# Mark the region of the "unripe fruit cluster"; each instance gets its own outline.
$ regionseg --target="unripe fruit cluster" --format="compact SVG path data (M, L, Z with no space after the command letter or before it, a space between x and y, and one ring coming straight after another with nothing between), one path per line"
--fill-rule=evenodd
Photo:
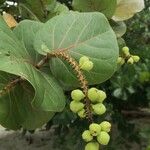
M103 122L99 124L93 123L89 126L89 130L87 130L83 132L82 137L85 142L90 142L85 146L85 150L99 150L99 144L103 145L107 145L108 144L110 140L110 137L108 133L109 131L110 133L111 125L108 121L103 121ZM97 142L94 142L95 138Z
M82 70L89 71L93 68L93 62L89 60L89 58L85 56L84 56L82 57L81 57L79 61L79 65Z
M123 47L122 50L122 54L118 59L118 64L122 65L126 62L129 64L133 64L138 62L140 59L140 57L136 55L131 55L128 47Z
M71 93L71 96L73 100L70 104L70 108L72 112L77 113L79 117L84 118L86 117L84 106L84 103L82 102L85 97L84 93L80 90L79 89L75 89L77 90L73 90Z
M99 90L95 88L90 88L88 91L88 97L92 104L91 105L93 114L100 115L104 114L106 112L106 108L104 104L103 103L103 102L106 98L107 97L105 92L101 90Z

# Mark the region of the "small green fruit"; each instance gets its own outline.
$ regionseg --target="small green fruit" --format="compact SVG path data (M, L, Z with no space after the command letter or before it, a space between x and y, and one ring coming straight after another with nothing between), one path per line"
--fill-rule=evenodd
M98 90L97 95L98 93L98 102L101 102L102 103L106 98L107 97L105 92L101 90Z
M87 61L83 63L80 67L82 70L89 71L93 68L93 62L91 61Z
M101 103L93 105L92 106L93 110L95 114L100 115L104 114L106 112L106 108L105 105L104 105Z
M79 65L81 66L85 63L84 62L90 61L88 57L84 56L82 57L81 57L79 61Z
M117 61L118 64L123 65L125 62L124 58L120 57L119 57Z
M93 136L91 135L89 130L87 130L83 132L82 137L84 141L89 142L92 140L93 140Z
M129 56L130 55L129 48L128 47L124 47L123 46L122 51L125 55L125 56Z
M71 96L74 101L82 101L80 100L84 99L85 96L81 90L77 89L78 90L74 90L71 92Z
M84 108L84 104L80 102L72 101L70 104L70 109L75 113L76 113L80 111Z
M97 140L100 144L105 145L107 145L109 143L110 139L110 137L108 133L103 131L97 136Z
M85 109L82 109L82 110L78 112L78 116L81 118L85 118L86 116Z
M89 126L90 133L94 136L96 136L100 133L101 129L101 126L99 124L93 123Z
M88 90L88 97L92 102L96 102L98 98L98 89L94 88L92 88Z
M133 58L131 57L130 57L127 62L129 64L133 64L134 62Z
M89 143L85 146L85 150L99 150L99 143L95 142L91 142Z
M136 55L133 55L132 57L134 61L134 62L138 62L140 59L140 57Z
M107 121L103 121L100 125L101 126L101 130L106 132L110 132L111 128L111 124Z

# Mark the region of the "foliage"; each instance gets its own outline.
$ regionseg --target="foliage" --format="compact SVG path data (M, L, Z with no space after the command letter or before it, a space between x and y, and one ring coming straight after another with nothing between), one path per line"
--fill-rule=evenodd
M96 85L96 88L101 89L107 93L107 101L103 103L107 106L107 113L100 117L93 115L94 122L100 123L105 119L113 123L112 139L106 149L131 149L128 142L131 141L141 143L141 134L146 140L148 137L147 130L137 130L135 124L127 121L123 113L125 111L144 109L144 113L148 111L144 108L149 106L150 98L150 89L149 85L150 77L149 41L150 37L149 32L149 1L145 1L146 7L142 13L136 14L144 8L144 0L135 1L119 0L89 0L85 2L85 0L60 0L59 2L55 0L26 0L20 1L14 0L0 2L0 12L5 11L13 16L20 23L13 29L9 29L3 19L9 24L13 20L7 17L0 18L0 78L0 124L8 128L16 130L22 128L30 130L36 129L49 121L47 128L56 125L55 134L57 135L54 140L54 147L67 150L71 149L73 144L73 149L81 149L85 144L81 139L81 133L90 126L87 120L82 118L80 113L81 119L77 118L77 115L72 113L69 108L70 102L70 91L76 88L80 88L86 96L85 84L87 79L89 87ZM141 59L139 63L133 65L125 64L123 66L117 65L117 60L122 49L126 44L130 49L131 54L125 58L126 63L133 55L138 54ZM89 71L84 70L78 63L80 58L86 56L88 57L93 65ZM86 100L85 105L85 110L88 119L88 103ZM116 124L118 135L114 133ZM133 19L126 21L124 20L131 18L135 14ZM102 138L97 140L101 142Z

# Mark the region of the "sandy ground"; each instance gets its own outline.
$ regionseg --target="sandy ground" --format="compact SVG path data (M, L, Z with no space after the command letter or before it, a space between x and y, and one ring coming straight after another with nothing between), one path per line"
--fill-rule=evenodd
M55 141L51 139L54 138L54 135L52 130L48 131L40 130L37 131L33 134L29 134L29 133L24 136L18 131L13 131L7 130L1 126L0 127L0 150L59 150L61 149L56 149L52 148L52 141L55 142ZM148 125L150 128L150 119L144 120L146 119L142 119L140 120L134 120L133 122L139 127L143 128L143 125ZM135 143L131 143L131 147L133 147L129 150L145 150L146 144L145 146L146 142L145 144L144 142L142 147L139 147L139 145ZM118 130L114 128L115 134L113 135L116 135L117 131ZM32 138L32 144L30 144L31 140ZM126 147L125 149L121 149L123 150L127 150Z
M51 132L49 132L39 131L32 135L30 135L22 136L23 135L19 132L9 131L5 130L1 125L0 127L0 150L53 150L53 148L51 146ZM29 140L31 137L32 136L33 142L32 144L29 144Z

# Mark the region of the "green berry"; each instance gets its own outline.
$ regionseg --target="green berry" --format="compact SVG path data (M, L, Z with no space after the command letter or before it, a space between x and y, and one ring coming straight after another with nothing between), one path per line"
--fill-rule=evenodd
M125 62L124 58L120 57L119 57L117 61L118 64L123 65Z
M83 132L82 137L84 141L89 142L92 140L93 140L93 136L91 134L89 130L87 130Z
M85 62L89 61L89 58L85 56L81 57L79 61L79 64L81 67L84 63Z
M85 118L86 116L85 109L82 109L82 110L78 112L78 116L81 118Z
M106 132L110 132L111 128L111 124L107 121L103 121L100 125L101 126L101 130Z
M94 88L92 88L88 90L88 97L92 102L96 102L98 98L98 89Z
M98 100L97 101L102 103L106 98L107 97L105 92L101 90L98 90L97 95L98 93Z
M107 145L109 143L110 139L110 137L108 133L103 131L97 136L97 140L100 144L105 145Z
M133 55L132 57L134 61L134 62L138 62L140 59L140 57L136 55Z
M105 105L104 105L101 103L93 105L92 106L93 110L95 114L100 115L104 114L106 112L106 108Z
M122 51L125 55L125 56L129 56L130 55L129 48L128 47L124 47L123 46Z
M99 150L99 143L95 142L91 142L89 143L85 146L85 150Z
M74 90L71 92L71 96L74 101L82 101L80 100L84 99L85 96L81 90L77 89L78 90Z
M75 113L76 113L80 111L84 108L84 104L80 102L72 101L70 104L70 109Z
M131 57L130 57L127 62L129 64L133 64L134 62L133 58Z
M80 67L82 70L89 71L93 68L93 62L91 61L87 61L83 63Z
M93 123L89 126L90 133L94 136L96 136L100 133L101 129L101 126L99 124Z

